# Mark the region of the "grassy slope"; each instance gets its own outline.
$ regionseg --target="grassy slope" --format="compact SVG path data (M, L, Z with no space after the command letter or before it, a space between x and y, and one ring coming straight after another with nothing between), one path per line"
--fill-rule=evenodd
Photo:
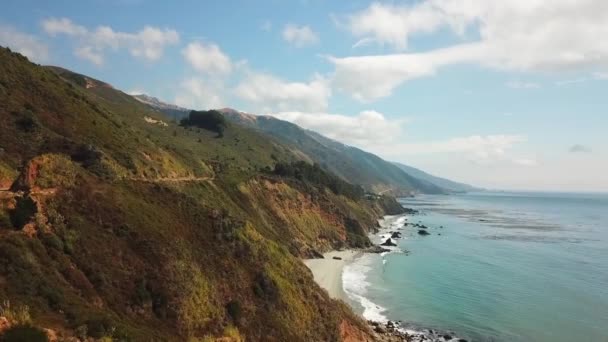
M229 109L222 110L231 120L253 127L276 137L285 143L302 151L312 160L318 163L328 170L353 183L364 185L367 190L378 192L393 189L392 193L401 194L407 194L411 192L442 193L443 189L430 183L421 181L409 175L394 165L372 154L353 147L347 146L310 131L305 130L294 124L267 116L254 116L242 113Z
M27 190L20 198L0 197L0 299L8 299L15 305L29 305L36 324L68 334L111 335L117 340L178 340L240 335L248 340L282 341L341 340L339 326L345 324L365 331L364 325L342 304L332 300L314 282L311 274L297 257L310 251L367 242L360 239L383 210L380 203L357 202L290 180L260 176L256 170L279 161L290 162L300 157L289 148L257 132L232 124L221 139L206 130L187 130L169 122L167 126L147 123L143 117L168 120L123 93L95 81L92 88L82 88L84 76L31 64L23 57L0 48L0 176L11 183L20 172L19 188ZM6 213L27 196L37 201L38 213L23 230L14 230ZM95 152L95 158L74 159L82 150Z

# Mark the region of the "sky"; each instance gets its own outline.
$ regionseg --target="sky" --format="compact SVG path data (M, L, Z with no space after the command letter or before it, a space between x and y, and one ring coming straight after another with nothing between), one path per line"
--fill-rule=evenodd
M608 0L482 0L336 1L323 0L197 1L105 0L57 1L6 0L0 13L0 44L24 54L37 63L62 66L109 83L130 94L145 93L187 108L202 109L229 107L255 114L272 115L376 154L388 160L402 162L440 176L491 189L559 191L608 191Z

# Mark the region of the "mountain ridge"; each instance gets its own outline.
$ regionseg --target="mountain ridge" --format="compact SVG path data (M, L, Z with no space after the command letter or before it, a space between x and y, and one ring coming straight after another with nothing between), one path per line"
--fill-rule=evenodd
M227 107L216 109L232 120L248 126L256 128L295 144L295 146L301 149L302 141L297 141L298 137L302 138L301 132L303 132L325 148L331 149L341 154L356 154L360 158L371 160L367 164L381 164L388 163L393 164L403 171L406 175L398 175L407 186L401 189L396 185L389 182L378 187L368 186L368 190L383 192L393 191L396 195L410 195L415 192L439 193L475 191L479 189L469 185L434 176L416 168L400 163L389 162L371 153L326 137L314 131L303 128L293 123L276 118L270 115L257 115ZM179 108L179 116L186 116L190 110L163 102L155 98L144 95L135 95L136 98L141 97L154 99L151 101L141 101L161 110ZM328 167L333 172L353 183L361 183L361 177L345 175L340 168ZM315 158L315 151L303 151L310 161L318 162L327 168L328 164L319 158ZM268 126L268 122L280 123L280 133ZM382 172L395 173L395 168L387 167ZM410 188L412 183L415 184L414 189Z

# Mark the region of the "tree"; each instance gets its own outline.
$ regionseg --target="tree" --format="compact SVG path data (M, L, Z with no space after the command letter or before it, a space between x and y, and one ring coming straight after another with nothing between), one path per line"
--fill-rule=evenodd
M204 111L196 111L192 110L187 118L183 118L180 122L180 125L186 127L190 127L192 126L212 131L218 133L218 137L223 137L224 131L228 125L228 124L223 114L218 111L214 110Z

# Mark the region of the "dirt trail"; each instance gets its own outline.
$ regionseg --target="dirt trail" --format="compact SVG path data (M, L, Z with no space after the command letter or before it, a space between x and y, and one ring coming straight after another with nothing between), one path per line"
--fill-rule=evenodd
M211 181L215 179L215 175L211 176L201 177L190 176L186 177L161 177L155 178L149 179L151 178L137 177L129 177L128 179L135 181L146 182L156 183L169 182L184 182L207 181Z

